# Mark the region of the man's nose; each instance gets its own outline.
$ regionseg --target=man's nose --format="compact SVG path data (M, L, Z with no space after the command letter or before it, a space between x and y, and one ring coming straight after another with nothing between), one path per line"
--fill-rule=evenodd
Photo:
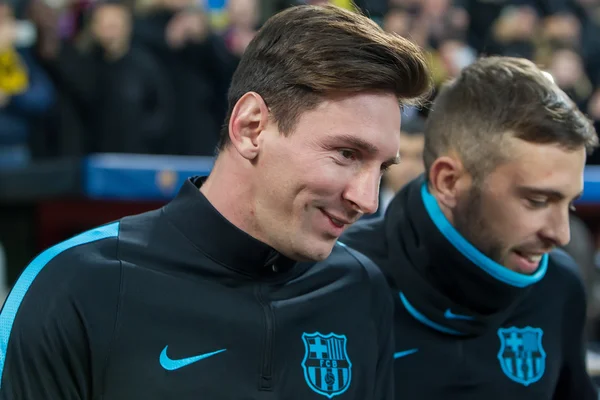
M355 178L347 187L343 195L344 199L350 202L356 210L364 214L372 214L377 211L379 204L379 186L381 177L378 170L377 174L371 173L364 173Z
M557 212L551 215L545 229L544 228L543 234L545 238L550 240L558 246L564 246L569 243L571 238L570 231L569 214L568 210L557 210Z

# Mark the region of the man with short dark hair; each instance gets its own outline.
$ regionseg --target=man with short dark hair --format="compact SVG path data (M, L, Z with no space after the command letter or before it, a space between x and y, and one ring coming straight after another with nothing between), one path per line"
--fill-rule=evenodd
M68 400L73 399L313 399L332 398L364 400L392 399L392 302L383 275L365 256L336 243L344 229L364 214L376 211L380 174L398 158L401 106L426 93L431 85L423 52L404 38L386 33L364 16L335 7L298 6L270 18L249 45L231 82L229 116L211 176L187 180L174 200L160 210L125 218L82 234L50 248L33 260L17 281L0 314L0 399Z
M556 248L569 242L569 211L582 191L586 153L597 147L598 139L591 124L564 93L532 63L523 59L490 57L481 59L463 70L457 78L443 87L434 103L425 128L425 174L410 183L395 196L383 218L355 225L341 238L344 243L362 252L376 262L386 275L397 305L395 313L395 379L397 398L404 400L453 399L596 400L596 391L586 371L583 332L586 310L586 296L571 258Z

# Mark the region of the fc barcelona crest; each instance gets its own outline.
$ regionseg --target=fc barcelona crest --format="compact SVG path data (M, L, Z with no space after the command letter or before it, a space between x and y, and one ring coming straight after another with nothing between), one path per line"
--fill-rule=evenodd
M542 346L543 330L539 328L534 328L530 327L522 328L510 327L512 328L499 328L498 333L501 345L498 356L502 370L507 377L518 383L528 386L540 380L544 376L545 368L546 354Z
M314 333L303 333L302 337L305 348L305 354L302 364L305 379L309 387L317 393L327 397L330 399L345 392L351 384L352 375L351 372L352 364L348 356L346 349L347 339L345 335L339 335L332 333L325 335L316 332Z

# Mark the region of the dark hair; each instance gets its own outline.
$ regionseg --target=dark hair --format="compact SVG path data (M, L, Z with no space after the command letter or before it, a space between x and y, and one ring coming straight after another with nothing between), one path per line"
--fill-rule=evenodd
M428 177L431 166L438 157L452 149L458 153L468 171L476 178L484 176L498 165L506 156L503 151L502 140L508 135L533 143L547 144L554 143L572 151L584 147L589 153L598 146L598 137L592 124L551 78L526 59L509 57L483 57L464 69L456 79L443 85L432 106L425 128L424 162Z
M245 93L253 91L262 96L283 135L291 133L299 116L304 112L313 109L329 94L374 91L387 91L395 94L401 103L406 104L419 102L430 90L432 81L424 54L418 46L395 34L385 32L374 22L362 14L331 5L319 6L302 5L289 8L271 17L262 27L245 51L232 80L228 95L229 108L221 134L219 148L223 149L229 142L228 124L235 104Z

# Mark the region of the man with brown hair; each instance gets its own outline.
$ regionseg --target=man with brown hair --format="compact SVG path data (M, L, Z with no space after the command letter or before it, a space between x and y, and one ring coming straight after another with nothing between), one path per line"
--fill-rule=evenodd
M586 371L583 333L586 311L586 299L583 286L570 257L555 248L570 242L569 210L583 189L583 176L586 154L598 146L598 139L592 126L571 100L534 64L524 59L491 57L481 59L464 69L457 78L444 86L433 104L425 129L424 161L426 173L401 190L392 201L384 218L353 226L341 239L345 244L362 252L376 262L386 275L397 305L395 313L395 379L397 398L405 400L448 399L597 400L596 391Z
M188 179L172 202L157 211L125 218L74 237L41 253L24 271L9 296L0 315L0 399L244 399L392 399L392 300L381 272L363 255L335 243L345 228L362 215L376 211L380 176L386 167L396 162L399 148L400 105L419 98L429 90L430 81L423 53L407 40L385 33L367 17L331 6L303 6L291 8L271 18L248 46L231 84L229 115L211 176Z

